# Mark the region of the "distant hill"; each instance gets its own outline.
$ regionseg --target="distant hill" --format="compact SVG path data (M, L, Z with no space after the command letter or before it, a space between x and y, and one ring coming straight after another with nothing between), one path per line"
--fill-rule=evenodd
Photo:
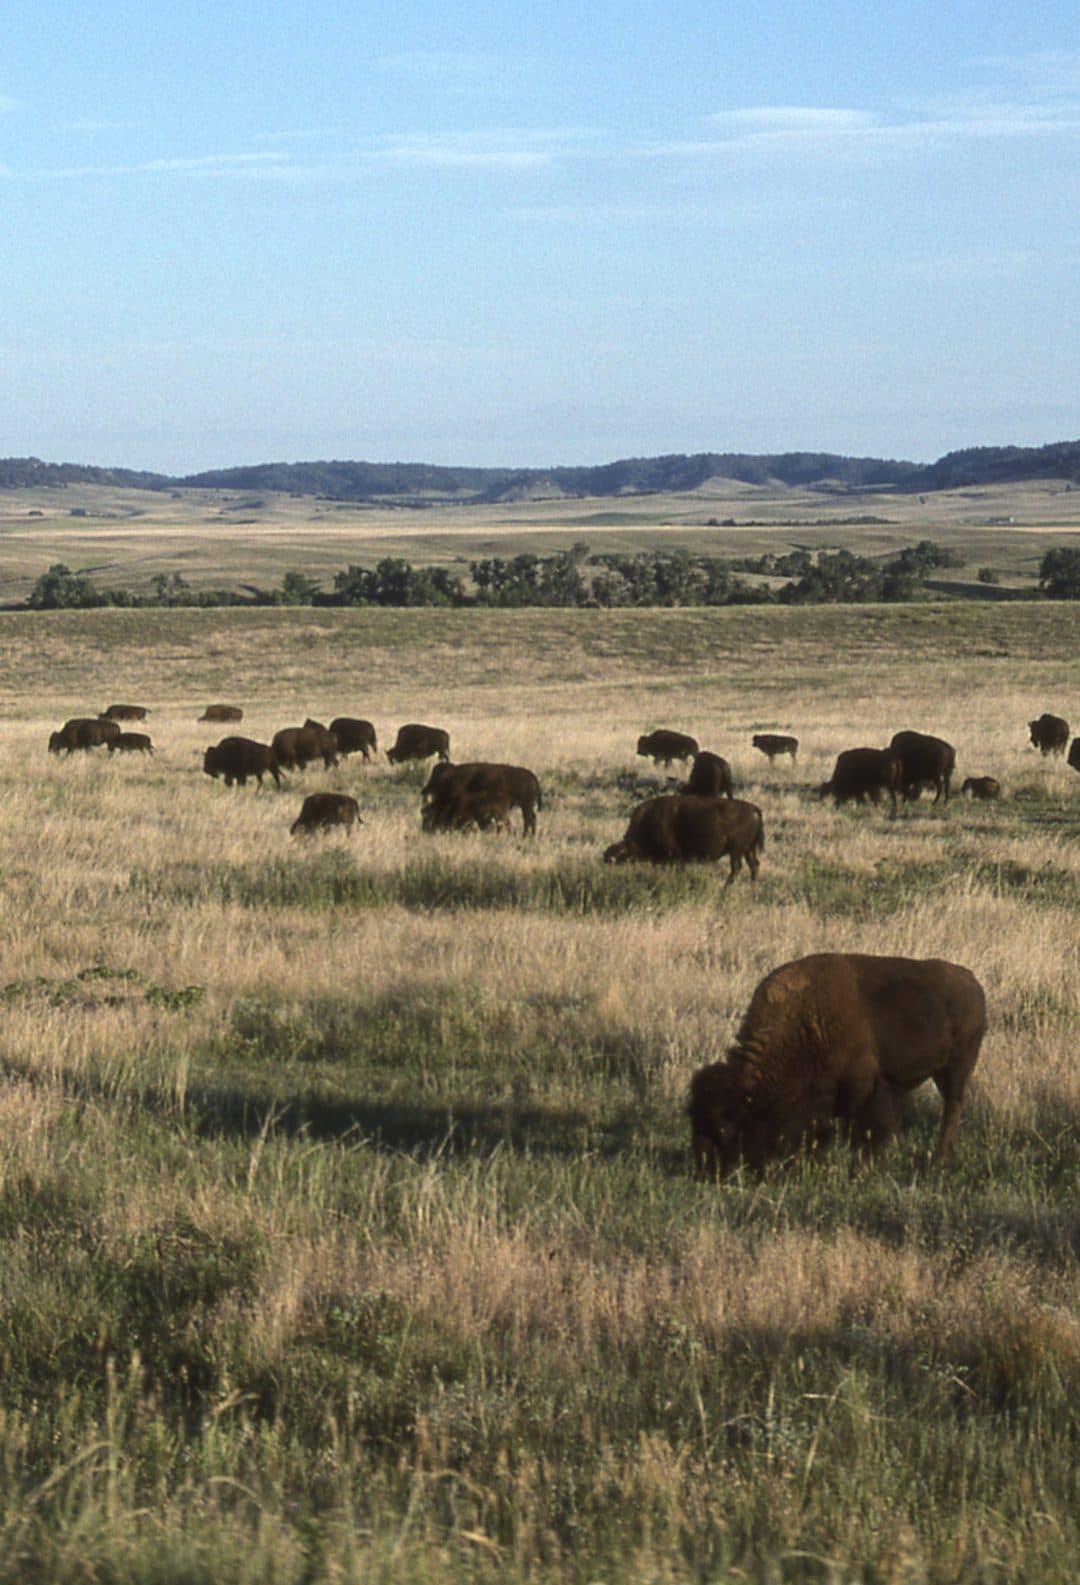
M717 477L753 485L775 483L838 493L879 488L916 493L1050 477L1080 482L1080 440L1035 447L976 447L950 453L931 464L820 453L746 454L708 453L625 459L601 465L536 469L450 467L415 463L380 464L355 461L272 463L210 471L179 477L115 468L46 463L36 458L0 459L0 488L61 487L73 483L151 490L194 488L309 494L340 501L381 501L412 505L435 501L486 503L563 495L596 497L689 492Z

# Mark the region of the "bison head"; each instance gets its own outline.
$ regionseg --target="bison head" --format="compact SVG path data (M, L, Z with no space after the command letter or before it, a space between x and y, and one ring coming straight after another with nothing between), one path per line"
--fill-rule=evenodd
M205 774L215 778L221 774L219 749L217 745L206 748L204 755L203 768Z

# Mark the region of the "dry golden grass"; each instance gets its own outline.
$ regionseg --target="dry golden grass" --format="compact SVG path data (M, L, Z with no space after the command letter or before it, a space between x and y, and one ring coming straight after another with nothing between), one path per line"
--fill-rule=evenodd
M604 1578L1066 1578L1077 1535L1068 1426L1080 1381L1074 1206L1080 1017L1080 776L1026 746L1026 720L1048 707L1080 721L1078 614L1063 606L906 611L101 613L3 621L3 1066L0 1075L0 1224L5 1264L0 1469L34 1504L0 1500L1 1577L115 1579ZM938 1101L928 1094L882 1167L853 1179L840 1159L717 1190L688 1176L681 1106L691 1071L722 1054L758 980L779 962L818 949L944 956L971 966L986 987L991 1022L952 1165L938 1176L925 1167ZM307 715L366 714L385 748L403 719L448 725L455 756L531 764L546 790L538 840L419 833L419 770L347 762L285 791L223 788L200 773L202 749L227 731L194 720L213 697L244 704L243 732L262 739ZM768 842L760 881L603 870L598 855L660 773L633 755L638 732L677 725L731 760L739 792L764 809ZM902 725L938 732L958 744L958 774L997 774L1003 803L837 811L813 796L840 747L883 742ZM46 754L49 731L118 698L148 704L155 759ZM305 788L355 791L366 820L359 833L298 843L287 834ZM749 745L762 728L799 734L799 764L770 764Z

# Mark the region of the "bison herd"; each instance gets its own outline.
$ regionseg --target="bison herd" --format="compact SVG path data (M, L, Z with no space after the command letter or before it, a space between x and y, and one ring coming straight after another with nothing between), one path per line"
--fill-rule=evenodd
M859 1154L872 1155L895 1134L906 1095L931 1080L944 1103L936 1159L944 1159L955 1139L964 1094L987 1025L983 990L969 970L951 962L823 952L782 965L759 983L726 1059L703 1066L693 1075L687 1109L695 1158L703 1172L722 1176L743 1165L759 1173L769 1164L841 1136ZM690 762L689 775L675 790L648 797L631 810L625 834L602 853L608 864L636 861L659 865L728 862L727 887L745 864L753 882L765 847L764 819L757 805L736 797L730 763L683 732L659 728L638 738L637 753L664 767ZM441 728L410 722L400 727L386 757L391 765L436 759L420 795L422 831L510 831L512 811L520 812L524 837L535 837L543 802L539 778L527 767L494 762L451 762L449 734ZM235 734L205 748L202 770L230 787L270 777L280 789L285 775L319 764L327 771L354 753L370 764L379 755L376 729L367 719L339 716L325 726L311 718L276 732L268 744ZM949 804L957 751L940 737L904 729L885 746L842 750L820 795L842 802L914 801L930 790L935 803ZM153 754L148 733L121 729L121 722L146 720L145 707L116 703L96 717L73 717L49 737L49 753L72 753L105 745L110 752ZM362 825L359 801L349 794L320 790L306 795L290 832L300 835ZM1029 723L1030 742L1043 756L1068 754L1067 763L1080 773L1080 743L1063 718L1046 713ZM759 732L751 743L772 762L782 755L796 762L798 738ZM994 776L966 777L960 791L982 801L1001 798L1001 785ZM235 724L244 718L239 705L208 705L199 721Z

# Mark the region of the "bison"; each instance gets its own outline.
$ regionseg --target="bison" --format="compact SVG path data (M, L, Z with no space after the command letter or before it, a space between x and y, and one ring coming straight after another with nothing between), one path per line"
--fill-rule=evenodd
M944 802L948 802L956 755L955 748L945 740L915 731L906 730L895 733L890 742L889 750L899 757L902 766L900 786L905 800L914 800L918 798L924 785L932 785L935 789L934 803L938 802L944 791Z
M637 755L650 758L657 764L670 765L674 760L689 761L700 751L696 740L690 735L668 729L658 729L639 737L636 750Z
M410 723L399 727L394 745L388 752L389 763L396 764L411 760L423 760L437 754L441 761L450 761L449 735L445 730L417 723Z
M831 796L837 805L852 800L862 803L867 796L877 805L882 791L889 792L894 814L897 807L896 792L901 784L902 764L898 756L890 750L862 747L843 751L838 755L831 779L819 788L822 797Z
M71 752L84 750L110 743L119 736L121 730L117 722L96 717L70 718L62 728L50 735L48 747L50 753Z
M1075 770L1080 772L1080 737L1075 737L1070 746L1067 761L1068 765Z
M371 722L363 719L339 717L331 721L329 729L336 739L338 753L343 757L356 752L362 752L366 764L370 760L373 754L377 754L377 742L375 729Z
M943 1160L955 1141L964 1091L977 1059L986 1024L984 991L971 971L952 962L825 952L780 965L757 986L727 1058L699 1069L692 1078L688 1108L695 1156L702 1169L723 1175L743 1162L759 1174L769 1162L827 1138L838 1123L856 1150L874 1152L894 1135L907 1094L932 1079L943 1099L942 1125L934 1157Z
M290 828L291 835L306 834L328 830L334 826L344 826L350 836L354 826L362 823L358 802L351 796L334 792L320 792L305 796L299 815Z
M733 783L730 765L725 759L709 751L700 751L694 757L689 777L679 788L680 792L698 796L733 797Z
M746 801L684 794L664 794L645 801L633 810L623 839L609 847L603 855L605 862L616 863L637 860L658 864L665 863L716 862L727 855L731 871L724 886L731 886L745 859L753 882L757 876L760 854L764 849L764 832L760 808Z
M238 722L243 719L243 708L234 705L220 704L210 704L205 709L203 715L197 718L200 722L204 721L221 722Z
M206 748L203 764L204 773L214 778L223 777L227 787L234 784L245 785L248 777L253 775L261 787L263 774L270 774L279 788L281 784L280 768L272 746L243 737L234 736L224 738L217 745Z
M483 806L484 794L494 810L502 803L507 811L515 807L521 809L524 835L534 836L536 832L536 813L542 806L541 788L536 774L526 767L484 762L457 765L441 761L433 769L422 794L422 824L425 831L456 828L472 823L482 823L472 811ZM490 819L500 823L493 814Z
M271 748L281 769L303 771L307 765L321 758L326 769L337 765L336 741L325 726L309 720L303 726L284 728L275 733L271 741Z
M1070 728L1067 720L1045 712L1038 719L1029 722L1030 743L1039 749L1043 756L1051 754L1060 755L1064 752L1069 740Z
M798 740L795 736L766 733L759 733L752 736L752 746L767 755L770 765L778 755L788 754L794 763L797 756Z
M974 799L993 800L1000 798L1001 792L1001 787L998 779L988 776L966 778L961 789L962 794L970 794Z
M135 705L118 703L109 705L99 718L117 721L144 721L149 713L146 707Z
M115 752L130 753L141 753L153 755L153 748L152 741L149 735L145 733L128 731L122 732L108 742L108 750L110 754Z

